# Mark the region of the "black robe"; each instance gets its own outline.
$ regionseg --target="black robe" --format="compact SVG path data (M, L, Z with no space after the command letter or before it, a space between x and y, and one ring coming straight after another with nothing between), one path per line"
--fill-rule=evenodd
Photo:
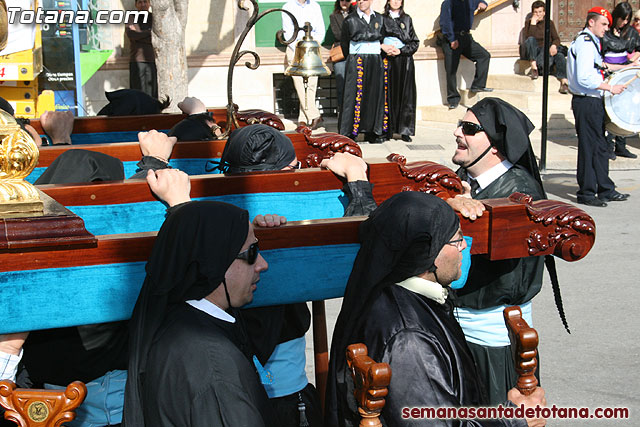
M400 50L401 55L386 57L384 65L388 75L388 92L387 97L389 108L389 135L394 133L402 135L415 135L416 110L417 96L415 77L415 69L413 57L419 46L419 40L415 32L410 15L403 13L395 19L388 15L384 15L384 29L387 37L396 37L405 44Z
M473 255L471 266L467 282L463 288L456 291L458 305L475 309L482 309L505 304L522 304L532 299L541 290L544 257L530 257L495 261L491 261L483 255ZM535 201L546 198L538 182L526 171L515 165L487 187L479 191L473 198L481 200L485 199L509 197L512 193L517 192L531 195ZM460 178L467 178L459 171Z
M519 305L532 300L541 290L543 273L544 257L539 256L491 261L483 255L471 255L471 266L466 284L463 288L456 291L456 305L476 309L482 309L502 305ZM496 405L503 401L509 389L515 386L517 378L510 347L490 347L469 343L469 347L478 367L478 372L486 385L490 404ZM475 195L474 199L486 199L507 197L516 192L528 194L535 200L545 199L544 193L538 181L522 167L514 166L493 182ZM461 178L466 179L466 174L458 171Z
M364 327L355 341L367 344L369 356L375 361L389 363L392 371L391 381L382 416L382 425L390 427L410 425L413 420L403 418L403 407L466 407L486 405L485 393L478 377L472 356L467 347L464 335L452 313L452 306L447 303L443 305L396 285L385 288L365 315ZM341 396L347 396L350 418L341 420L344 426L358 426L358 417L352 390L353 382L347 369L341 369L339 375L344 377L344 383L349 389ZM450 426L526 425L523 420L439 420L440 424ZM415 425L436 424L433 420L418 420Z
M348 54L350 42L382 42L384 37L383 20L381 15L377 13L372 15L369 24L356 13L352 12L345 20L342 27L341 46L346 58L345 84L343 98L343 110L340 117L339 131L342 135L355 137L359 133L368 133L380 135L387 131L387 126L382 123L386 121L385 114L385 102L384 77L381 54L364 54L358 55ZM362 70L361 83L358 76L358 67Z
M183 303L171 310L155 336L148 358L143 386L145 424L149 426L172 426L211 427L218 426L241 427L271 426L271 411L266 393L259 379L252 362L245 353L246 347L238 338L237 325L223 321Z

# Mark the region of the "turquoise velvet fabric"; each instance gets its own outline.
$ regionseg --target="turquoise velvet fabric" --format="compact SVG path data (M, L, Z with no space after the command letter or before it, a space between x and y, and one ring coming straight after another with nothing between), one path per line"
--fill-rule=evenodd
M217 170L210 172L205 171L205 166L208 161L219 161L219 158L213 158L209 159L203 158L184 158L180 159L171 159L169 163L173 168L179 169L190 175L216 174L221 172ZM138 161L129 161L123 162L124 168L124 176L128 178L135 174L137 171L137 165ZM46 169L46 167L36 167L26 178L27 181L33 184L42 174Z
M72 145L81 144L97 144L102 143L125 142L131 142L138 141L138 131L123 131L119 132L99 132L95 133L73 134L71 136ZM169 133L167 128L162 130L158 129L159 132Z
M0 273L0 332L5 333L123 320L130 317L145 276L145 262L135 262L81 267L59 268ZM269 269L263 272L251 306L262 306L334 298L342 296L358 250L359 244L314 246L269 250L261 252L269 264Z
M295 221L313 219L338 218L343 216L348 199L341 190L331 190L327 191L301 192L255 193L198 198L194 200L209 200L226 202L240 207L249 211L251 219L259 214L276 214L283 215L290 221ZM99 235L158 231L165 219L166 210L165 205L158 201L125 204L78 206L66 206L73 212L84 220L86 229L92 234Z

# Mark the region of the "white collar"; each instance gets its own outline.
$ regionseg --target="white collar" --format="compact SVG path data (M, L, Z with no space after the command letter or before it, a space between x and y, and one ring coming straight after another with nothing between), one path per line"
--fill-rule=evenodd
M198 300L187 300L186 303L199 310L206 313L215 318L231 323L235 323L235 318L210 301L205 298Z
M488 170L482 173L476 177L469 176L477 181L479 185L480 189L484 189L514 166L512 163L505 159L500 163L494 166Z
M422 295L440 304L444 304L448 295L448 289L437 283L415 276L395 284L415 293Z
M375 16L375 12L372 10L370 11L370 15L365 15L360 9L356 7L356 11L359 17L363 19L369 23L371 18L371 17Z
M389 10L389 13L390 17L396 19L400 17L400 12L395 12L391 10Z
M306 0L305 2L301 4L298 0L293 0L296 5L300 7L304 7L310 4L310 0Z

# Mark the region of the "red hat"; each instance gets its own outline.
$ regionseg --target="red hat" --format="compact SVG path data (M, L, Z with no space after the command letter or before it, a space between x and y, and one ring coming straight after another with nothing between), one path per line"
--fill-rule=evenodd
M604 16L608 21L610 26L613 24L612 19L612 17L610 13L607 9L600 7L593 7L587 12L590 13L595 13Z

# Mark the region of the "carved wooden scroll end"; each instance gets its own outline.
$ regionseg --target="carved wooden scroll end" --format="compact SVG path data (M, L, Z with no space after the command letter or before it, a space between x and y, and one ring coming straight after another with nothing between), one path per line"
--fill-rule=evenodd
M385 398L387 395L391 377L391 369L389 365L385 363L377 363L370 358L367 354L367 347L363 344L352 344L347 349L347 365L351 372L352 378L354 382L354 394L362 420L359 426L381 426L379 416L385 405Z
M446 199L463 193L463 188L459 177L450 169L437 163L428 161L415 162L407 164L404 156L395 153L389 155L387 158L390 162L397 163L401 174L406 178L416 183L404 187L411 191L420 191L435 195L441 198Z
M252 109L248 110L237 111L237 118L239 122L243 122L249 125L256 124L264 124L274 128L278 130L283 131L285 128L284 124L278 116L272 113L263 110L257 109Z
M86 386L81 381L75 381L69 384L65 390L17 389L14 383L8 380L2 380L0 384L0 404L5 410L5 419L12 421L21 426L35 425L52 426L59 426L76 418L75 410L85 399L87 392Z
M362 157L362 151L358 144L353 140L343 135L331 132L320 133L313 135L310 127L301 125L296 130L296 132L303 134L306 140L308 145L325 153L329 157L336 153L340 152L352 154L359 157Z
M532 256L551 251L557 256L566 261L575 261L581 259L590 251L595 241L595 222L586 212L570 204L552 200L541 200L533 202L531 196L520 193L514 193L508 198L513 202L525 205L528 216L535 223L540 224L543 228L532 232L527 240L530 255Z
M520 307L514 306L505 308L503 313L511 342L511 347L516 371L519 375L516 387L522 394L529 395L534 391L538 384L535 374L537 367L537 357L538 336L537 331L529 326L526 321L522 318L522 313Z

